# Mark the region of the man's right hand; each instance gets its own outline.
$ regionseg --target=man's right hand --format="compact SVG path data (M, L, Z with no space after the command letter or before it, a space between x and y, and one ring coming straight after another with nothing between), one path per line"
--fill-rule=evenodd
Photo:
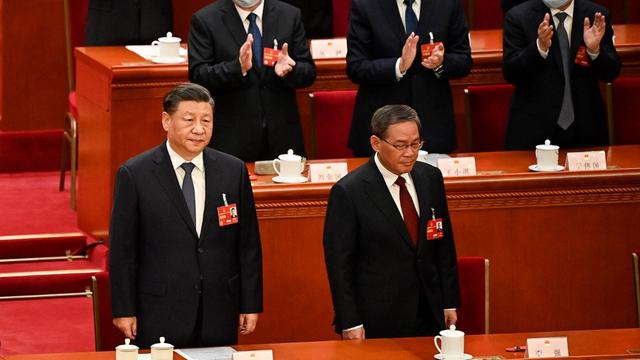
M361 326L355 329L346 331L342 331L342 339L345 340L364 340L365 338L365 331L363 326Z
M417 44L419 40L419 36L412 32L406 40L402 50L402 53L399 64L399 71L403 74L410 68L415 58L417 51Z
M137 334L137 317L119 317L117 318L113 318L113 324L124 334L126 338L135 339Z
M246 41L244 42L239 51L239 58L241 69L243 75L247 73L252 67L252 48L253 38L251 34L248 34Z
M547 13L538 28L538 45L545 54L550 48L552 43L553 29L553 25L550 24L550 15Z

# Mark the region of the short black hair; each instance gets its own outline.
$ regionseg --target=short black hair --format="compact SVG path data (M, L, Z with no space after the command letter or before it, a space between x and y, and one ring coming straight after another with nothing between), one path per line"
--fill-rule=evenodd
M163 110L169 114L173 114L177 109L180 102L185 101L208 102L211 106L213 111L215 104L215 102L207 89L200 85L192 83L183 83L174 88L165 95L163 102Z
M417 112L409 106L405 105L387 105L378 109L374 114L371 121L371 126L372 134L382 139L389 127L397 123L406 122L415 122L421 134L421 124Z

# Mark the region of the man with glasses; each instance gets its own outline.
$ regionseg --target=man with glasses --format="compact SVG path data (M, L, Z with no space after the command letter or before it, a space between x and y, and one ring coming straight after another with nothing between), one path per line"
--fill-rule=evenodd
M405 105L389 105L376 110L371 121L372 134L369 142L376 153L367 163L347 175L334 185L331 191L327 208L324 232L325 259L333 300L336 330L345 339L395 337L431 336L457 321L456 309L459 305L459 294L455 247L445 194L443 178L439 170L425 163L417 162L418 151L424 145L420 134L421 124L416 111Z

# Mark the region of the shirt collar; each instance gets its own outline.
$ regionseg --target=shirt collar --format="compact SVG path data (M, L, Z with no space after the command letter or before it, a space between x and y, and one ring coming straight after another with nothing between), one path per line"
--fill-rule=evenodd
M377 167L379 171L382 175L386 185L389 188L394 184L398 177L398 175L394 174L386 168L384 166L380 161L377 152L374 156L374 160ZM412 181L411 177L409 173L404 173L400 175L405 179L408 184L412 185Z
M168 140L167 139L166 145L172 165L174 170L176 170L185 162L190 162L194 164L196 168L197 168L204 173L203 152L201 152L195 157L190 161L184 159L176 152L172 148Z
M251 13L255 13L256 14L258 19L262 19L264 6L264 0L262 0L259 6L251 12L244 10L234 3L234 5L240 17L243 22L247 20L247 16Z
M572 0L570 5L563 11L562 11L558 9L550 9L551 11L551 15L555 17L556 14L562 12L566 13L569 16L567 17L573 18L575 0Z

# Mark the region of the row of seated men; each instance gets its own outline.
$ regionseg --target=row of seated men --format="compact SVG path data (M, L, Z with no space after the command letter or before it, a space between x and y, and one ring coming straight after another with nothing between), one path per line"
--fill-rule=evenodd
M304 156L304 143L296 104L295 89L310 86L316 78L315 66L307 45L302 15L298 9L276 0L218 0L196 12L192 17L189 38L189 80L206 87L217 100L216 127L217 135L210 145L247 161L272 159L290 149ZM503 76L516 87L510 107L504 146L508 149L530 149L548 139L563 147L601 146L608 143L606 116L598 81L611 81L618 76L621 64L612 41L613 33L607 9L588 0L530 0L502 5L513 6L505 15ZM456 133L449 81L469 75L472 65L467 24L461 2L440 3L429 0L357 1L351 3L348 40L347 75L358 87L348 144L355 157L372 155L368 140L370 133L369 120L376 109L388 104L406 104L417 110L421 120L425 151L450 154L456 147ZM425 53L430 43L434 43L429 54Z

